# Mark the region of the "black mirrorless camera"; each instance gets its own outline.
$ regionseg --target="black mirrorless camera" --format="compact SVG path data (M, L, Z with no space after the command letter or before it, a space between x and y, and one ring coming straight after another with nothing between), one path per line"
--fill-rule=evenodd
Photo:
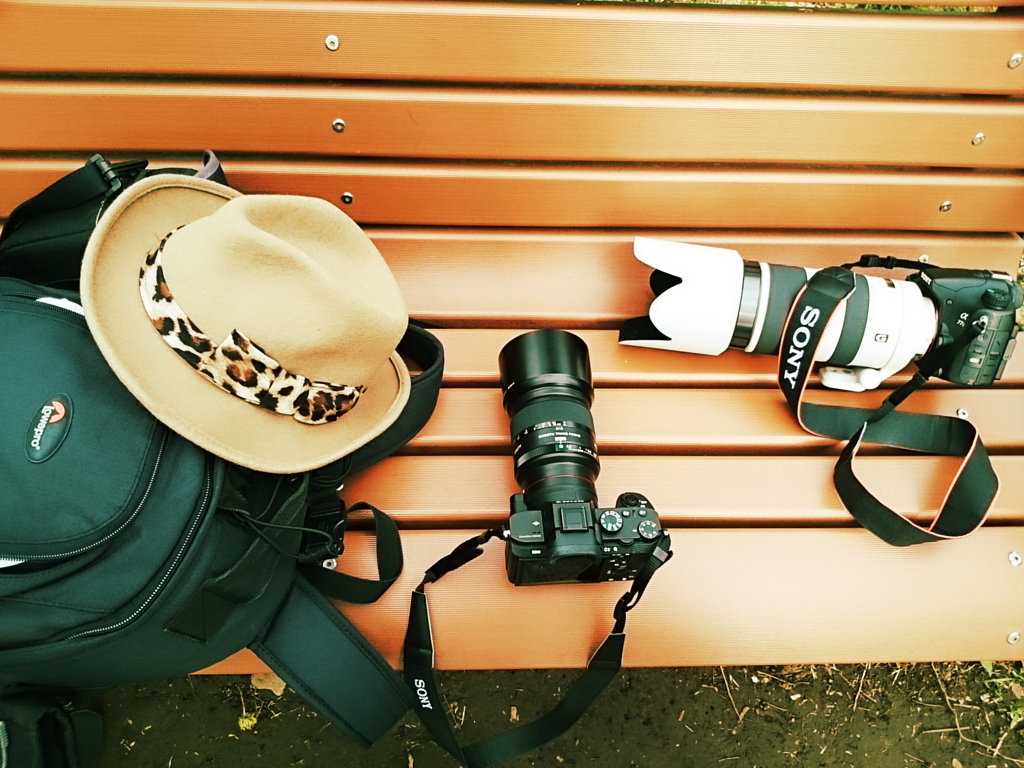
M591 411L593 390L587 346L579 337L561 330L539 330L516 337L501 350L499 361L504 407L510 418L515 477L522 493L513 494L506 549L506 570L511 583L521 585L632 580L661 541L662 529L656 512L645 497L637 493L621 493L614 508L598 507L595 481L600 471Z

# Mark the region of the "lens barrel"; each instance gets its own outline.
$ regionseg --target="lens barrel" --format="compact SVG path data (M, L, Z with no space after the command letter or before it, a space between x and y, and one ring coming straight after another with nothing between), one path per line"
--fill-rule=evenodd
M503 403L510 420L515 476L530 509L538 509L545 503L576 501L597 502L595 482L600 470L591 410L593 391L589 354L585 342L573 334L553 328L523 334L509 342L499 353L500 382L504 392Z

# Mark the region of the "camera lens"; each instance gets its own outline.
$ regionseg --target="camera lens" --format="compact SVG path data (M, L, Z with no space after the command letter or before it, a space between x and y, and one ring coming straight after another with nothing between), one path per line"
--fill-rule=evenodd
M758 354L791 354L779 348L791 312L815 269L745 260L734 250L637 237L633 251L640 261L654 268L649 282L655 295L647 316L626 320L620 328L619 341L624 344L702 354L720 355L730 347ZM826 385L857 389L870 388L928 350L936 334L936 308L913 281L890 279L856 273L854 289L830 319L814 358L833 367L857 369L845 372L857 380L832 378Z
M524 334L510 341L499 353L499 367L504 407L510 418L515 477L530 509L539 509L543 503L582 501L597 502L597 495L594 483L600 471L591 408L593 390L588 350L584 342L575 335L561 330L545 329Z

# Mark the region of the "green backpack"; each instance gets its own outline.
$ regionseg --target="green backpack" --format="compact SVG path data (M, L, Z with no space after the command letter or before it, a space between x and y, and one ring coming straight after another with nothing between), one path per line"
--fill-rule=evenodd
M344 477L394 452L418 432L434 410L443 366L443 349L433 334L410 324L398 351L418 364L409 403L393 427L354 453L323 469L299 474L267 474L235 466L200 449L153 418L115 377L91 338L75 292L0 275L0 367L7 384L0 415L0 767L93 766L100 741L98 717L63 706L58 697L69 693L191 673L248 647L342 731L365 747L382 735L410 708L411 694L395 671L325 597L368 603L380 596L402 571L398 530L384 514L366 504L346 508L335 491ZM377 525L379 581L355 579L333 571L348 511L371 509ZM74 281L53 279L50 286Z

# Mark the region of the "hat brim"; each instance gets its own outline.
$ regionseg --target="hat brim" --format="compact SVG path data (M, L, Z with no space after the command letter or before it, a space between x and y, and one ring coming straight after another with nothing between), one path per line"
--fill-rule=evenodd
M176 432L215 455L248 468L273 473L302 472L342 458L376 437L396 420L407 403L411 386L408 368L396 350L370 381L356 406L333 423L309 425L250 404L220 389L191 368L162 339L142 306L138 285L139 271L148 253L169 233L179 227L210 215L241 192L208 180L173 174L159 174L137 182L122 193L102 216L89 241L82 266L81 297L90 330L105 359L123 384L155 417Z

